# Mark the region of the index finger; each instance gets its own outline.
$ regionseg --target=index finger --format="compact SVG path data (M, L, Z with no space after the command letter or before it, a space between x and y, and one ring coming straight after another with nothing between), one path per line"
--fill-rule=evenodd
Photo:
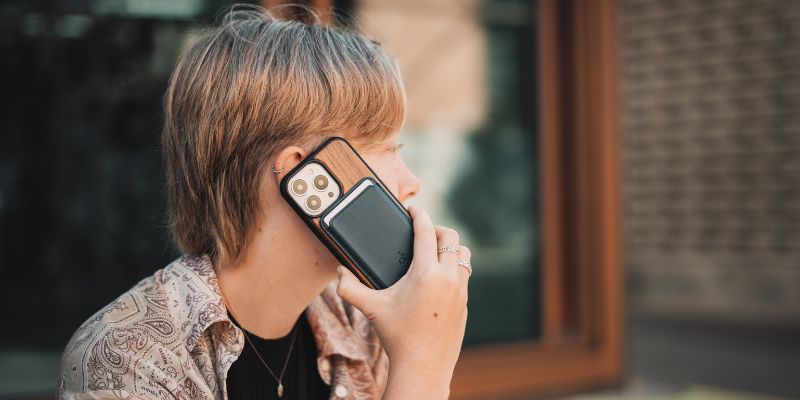
M430 265L438 262L436 251L436 235L434 226L428 213L420 208L410 206L408 210L413 220L414 238L414 249L413 262L418 262L426 265Z

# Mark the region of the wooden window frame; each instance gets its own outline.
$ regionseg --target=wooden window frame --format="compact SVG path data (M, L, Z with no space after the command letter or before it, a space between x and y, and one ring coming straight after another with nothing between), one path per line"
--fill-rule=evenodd
M539 0L538 5L538 34L541 189L542 197L541 222L542 330L538 340L467 348L462 351L451 385L452 399L493 399L552 395L619 385L623 377L623 293L621 259L620 162L618 116L616 1L611 0Z
M539 397L618 385L623 377L623 293L621 259L620 165L619 160L617 37L616 4L615 0L538 0L539 119L542 208L541 262L542 318L540 337L535 340L470 347L463 349L451 383L451 399L504 399ZM333 0L305 0L327 21ZM285 0L262 0L265 6L283 4Z

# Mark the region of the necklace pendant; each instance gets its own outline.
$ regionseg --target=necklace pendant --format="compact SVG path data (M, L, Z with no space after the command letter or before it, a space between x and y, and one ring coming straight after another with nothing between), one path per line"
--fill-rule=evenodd
M279 398L281 398L283 394L283 387L282 383L279 382L279 384L277 388L277 394Z

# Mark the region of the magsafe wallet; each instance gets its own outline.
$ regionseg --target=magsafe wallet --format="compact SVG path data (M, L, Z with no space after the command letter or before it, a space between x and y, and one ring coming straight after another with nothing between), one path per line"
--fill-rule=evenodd
M323 229L365 273L377 288L385 288L390 286L402 277L408 270L413 254L413 228L411 222L380 186L373 179L365 178L345 195L342 200L321 216Z

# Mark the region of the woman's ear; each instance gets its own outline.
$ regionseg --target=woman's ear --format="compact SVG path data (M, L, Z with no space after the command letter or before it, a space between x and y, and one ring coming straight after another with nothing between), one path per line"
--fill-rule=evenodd
M280 181L288 172L302 161L308 154L303 148L292 145L281 149L273 159L272 167L276 177L277 181Z

